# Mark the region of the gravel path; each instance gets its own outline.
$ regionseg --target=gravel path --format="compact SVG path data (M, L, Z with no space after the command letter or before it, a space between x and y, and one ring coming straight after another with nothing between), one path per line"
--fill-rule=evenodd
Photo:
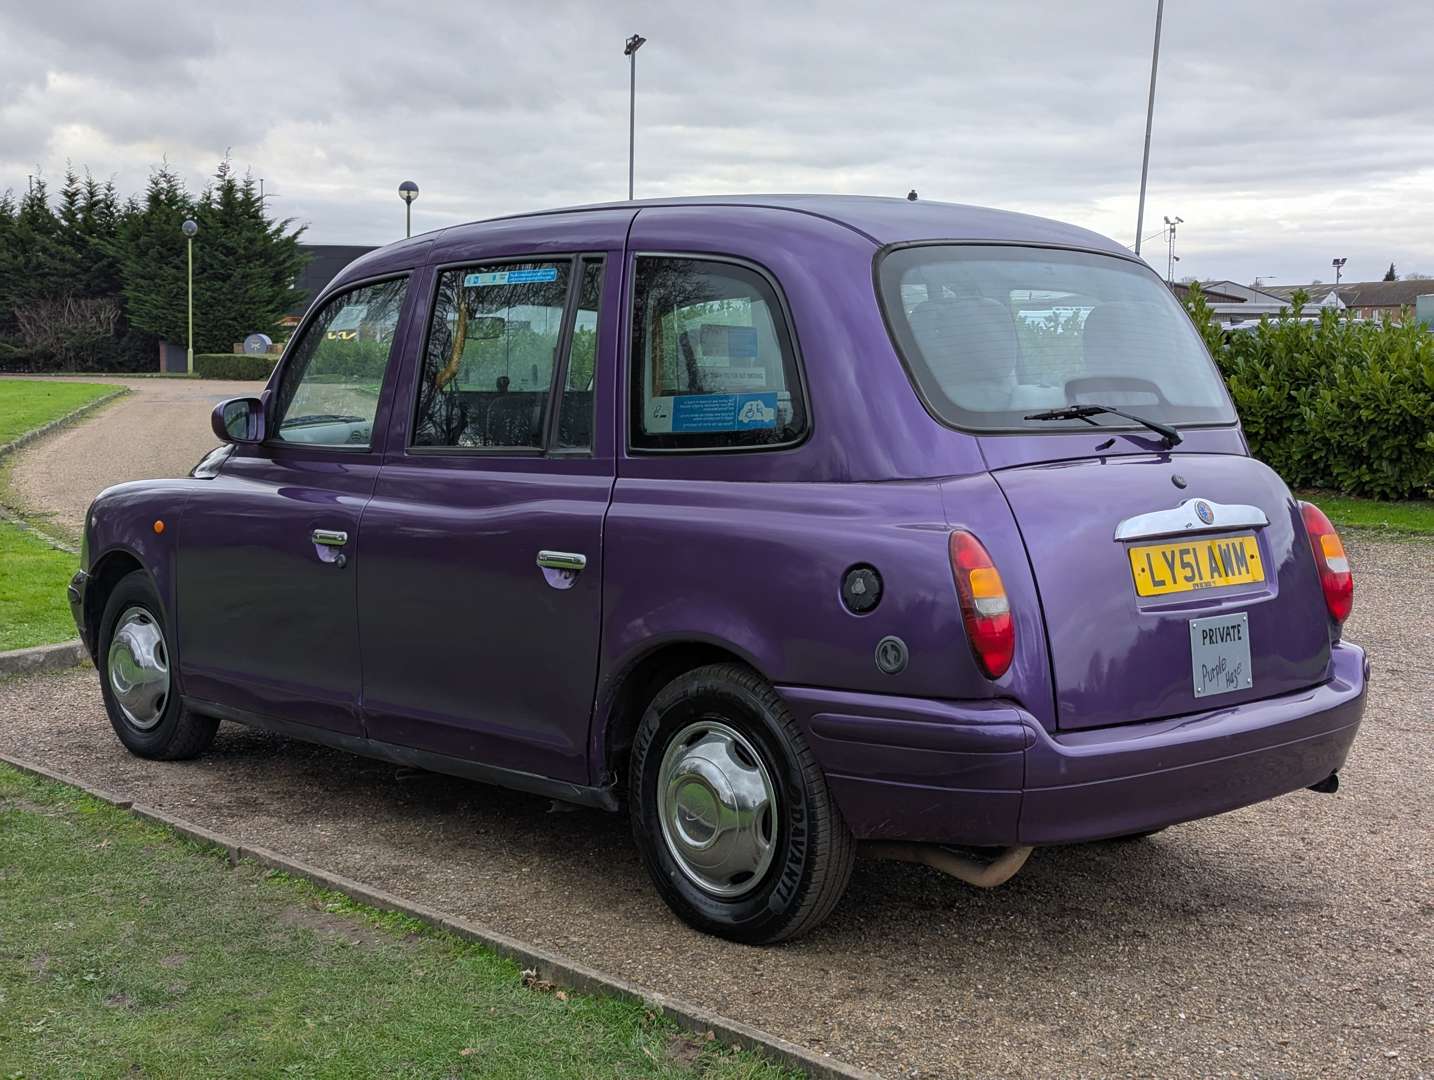
M206 452L219 444L210 427L210 414L215 404L228 397L258 394L264 388L261 382L149 378L133 379L87 376L82 380L128 386L132 393L103 408L95 417L51 436L19 452L10 480L11 490L25 507L53 513L55 522L74 535L82 529L89 502L104 488L123 481L185 475Z
M588 811L554 812L544 800L373 762L225 724L211 753L195 763L160 764L129 757L110 733L91 670L0 683L0 747L221 831L376 884L892 1076L1062 1076L1418 1077L1434 1075L1434 727L1430 712L1434 667L1434 544L1353 537L1358 598L1349 636L1369 646L1376 662L1368 716L1336 797L1303 793L1137 841L1040 850L1016 880L984 893L917 866L859 862L848 896L824 928L793 945L766 950L736 946L690 932L667 913L644 878L622 819Z

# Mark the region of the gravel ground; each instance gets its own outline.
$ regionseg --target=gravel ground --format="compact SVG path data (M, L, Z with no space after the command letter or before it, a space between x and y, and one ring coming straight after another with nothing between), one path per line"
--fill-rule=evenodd
M1358 596L1348 636L1370 647L1376 665L1367 718L1336 797L1303 793L1141 840L1041 850L1009 885L984 893L917 866L859 862L848 895L826 926L798 943L768 950L736 946L691 932L669 915L645 880L622 819L588 811L554 812L548 801L378 763L225 724L210 755L192 763L159 764L129 757L111 735L89 669L0 683L0 747L208 826L389 889L892 1076L1069 1076L1434 1077L1434 723L1429 715L1434 669L1434 544L1352 536Z
M228 397L258 394L264 388L261 382L149 378L145 379L86 377L83 381L129 386L131 394L103 408L95 418L61 431L20 452L10 478L10 488L23 506L53 513L55 522L75 535L82 529L89 502L105 487L125 481L185 475L207 451L220 444L209 426L213 405Z

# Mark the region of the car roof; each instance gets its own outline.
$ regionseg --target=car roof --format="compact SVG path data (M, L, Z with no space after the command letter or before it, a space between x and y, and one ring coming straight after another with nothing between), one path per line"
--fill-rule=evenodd
M488 220L496 221L595 211L628 211L662 207L763 208L785 210L823 218L859 233L880 245L929 239L987 240L1000 242L1052 244L1129 254L1128 248L1098 233L1062 222L1016 212L962 204L872 196L804 194L777 194L769 195L718 195L612 202L517 214ZM461 231L486 224L482 221L452 227L444 232Z

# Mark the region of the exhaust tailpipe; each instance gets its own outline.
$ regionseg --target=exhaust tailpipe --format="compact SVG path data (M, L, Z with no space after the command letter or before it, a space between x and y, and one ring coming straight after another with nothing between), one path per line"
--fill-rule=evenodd
M984 863L938 845L889 842L866 842L861 845L861 852L874 858L923 864L980 888L993 888L1006 882L1022 868L1033 850L1032 846L1017 846L1004 849L990 863Z

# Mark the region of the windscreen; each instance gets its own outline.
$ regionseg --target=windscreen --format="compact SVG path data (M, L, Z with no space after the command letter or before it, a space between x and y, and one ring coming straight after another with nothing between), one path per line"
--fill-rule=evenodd
M1232 423L1236 417L1219 375L1202 342L1171 292L1147 267L1119 257L1065 250L952 244L902 248L887 254L880 264L879 281L883 302L898 346L919 389L934 413L953 426L976 430L1057 431L1090 426L1080 421L1027 421L1028 415L1072 405L1103 404L1169 424ZM1103 427L1128 427L1130 422L1104 414L1093 419Z

